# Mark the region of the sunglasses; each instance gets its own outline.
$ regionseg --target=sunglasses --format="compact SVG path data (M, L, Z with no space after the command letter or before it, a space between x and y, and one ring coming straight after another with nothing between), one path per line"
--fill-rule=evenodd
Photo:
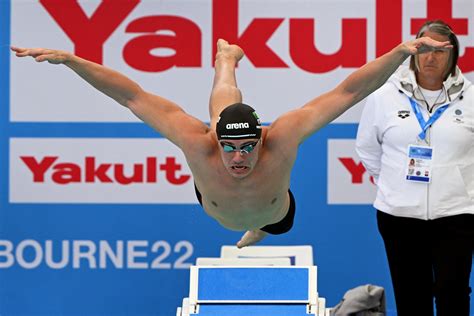
M227 153L236 152L240 152L240 154L247 154L253 151L259 141L254 141L256 142L249 143L244 145L239 148L237 148L234 146L226 143L220 142L220 144L225 152Z

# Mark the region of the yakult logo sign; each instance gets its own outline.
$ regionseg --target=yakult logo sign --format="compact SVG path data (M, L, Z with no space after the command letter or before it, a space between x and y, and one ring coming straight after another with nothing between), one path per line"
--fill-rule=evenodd
M176 164L175 157L165 157L165 164L160 164L158 169L157 157L146 157L146 163L133 163L131 174L127 175L125 171L125 164L121 163L98 163L96 157L85 157L83 163L63 162L57 162L59 156L46 156L39 159L33 156L20 156L20 158L31 172L35 183L44 183L47 181L45 176L49 173L51 181L57 184L83 183L115 183L123 185L129 185L135 183L157 183L157 174L158 170L162 170L166 175L166 180L171 184L179 185L189 181L190 175L184 175L176 176L176 171L181 170L181 164Z
M196 203L190 172L179 149L164 139L142 140L132 139L15 139L10 140L10 202L85 203Z
M375 199L376 188L373 181L360 161L355 151L355 139L328 139L328 204L372 204Z
M49 47L73 51L81 56L118 70L139 83L147 90L170 99L201 120L209 121L207 106L213 74L213 60L216 52L215 43L218 37L240 45L247 55L239 64L238 75L239 85L266 123L272 121L280 115L335 87L354 69L390 50L402 41L411 38L419 26L428 19L442 18L452 25L461 42L460 66L469 79L474 80L474 50L472 40L472 0L430 0L426 1L406 0L371 0L338 2L337 10L332 0L310 1L207 0L197 1L175 0L153 1L124 0L116 1L41 0L37 1L11 1L11 43L20 46ZM11 58L11 121L46 122L64 121L79 122L128 122L137 120L113 101L95 92L67 68L48 65L37 65L31 60ZM361 112L356 108L338 118L337 122L357 123ZM60 82L63 88L48 94L52 83ZM31 32L31 25L35 25L35 32Z
M270 38L280 31L281 24L288 19L289 25L289 52L294 63L303 70L316 73L328 72L338 67L359 67L366 62L367 18L342 18L342 46L335 54L322 54L314 44L314 31L317 20L313 18L304 18L275 16L263 18L256 16L251 18L248 25L240 23L239 0L208 0L212 10L212 30L205 30L212 32L213 51L211 58L215 55L216 49L214 44L219 37L241 45L247 56L256 67L287 68L288 64L267 44ZM123 49L123 57L130 66L139 70L155 72L166 70L172 67L201 67L203 27L199 23L185 16L173 15L163 15L158 11L153 14L136 18L127 25L125 31L130 34L139 34L128 42ZM103 55L103 44L132 11L140 4L140 0L114 1L103 1L89 18L85 17L79 4L74 0L43 0L39 1L74 44L76 53L101 64ZM402 29L402 0L392 0L390 4L385 0L376 0L377 28L377 55L381 55L395 46L401 41ZM452 13L453 0L428 0L427 5L428 18L411 18L411 34L415 34L419 26L429 19L443 19L451 24L458 35L467 35L467 19L453 18ZM465 58L461 58L461 67L465 72L474 70L474 48L470 47L466 52ZM152 55L151 50L157 48L168 48L175 51L174 55L167 57ZM173 32L174 36L158 34L164 31ZM187 3L178 1L182 6ZM387 31L392 35L387 37Z

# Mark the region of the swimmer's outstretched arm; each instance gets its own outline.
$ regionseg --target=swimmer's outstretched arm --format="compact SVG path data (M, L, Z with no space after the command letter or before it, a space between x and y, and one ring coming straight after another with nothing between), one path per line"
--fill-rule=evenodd
M180 147L193 136L206 133L209 129L204 123L187 114L176 104L162 97L146 92L135 82L118 72L99 64L86 60L66 51L40 48L21 48L12 46L11 50L16 53L16 57L32 57L38 62L42 62L46 61L52 64L63 64L71 69L95 88L115 100L120 104L128 108L138 117ZM180 121L180 125L175 123Z
M415 40L402 43L386 54L368 63L354 72L334 89L312 100L301 108L288 112L274 122L269 129L269 136L274 131L281 135L289 135L290 138L289 142L296 142L300 143L313 133L333 120L355 104L380 87L403 62L408 56L425 53L430 51L451 49L452 45L448 42L439 42L427 37L423 37ZM281 141L281 137L277 138Z
M38 62L42 62L46 61L52 64L63 64L70 68L85 80L98 90L112 98L122 105L128 107L130 102L138 94L142 92L140 86L120 73L96 63L86 60L66 51L40 48L20 48L12 46L11 50L15 52L17 57L25 57L29 56L34 58Z

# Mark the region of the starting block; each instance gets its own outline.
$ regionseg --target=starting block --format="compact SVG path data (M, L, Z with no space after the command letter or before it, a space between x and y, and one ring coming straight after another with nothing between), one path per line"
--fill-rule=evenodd
M191 273L189 298L183 299L183 306L178 309L177 315L181 316L194 315L211 316L224 315L235 316L252 315L256 316L285 315L325 315L324 308L325 300L318 298L316 284L316 266L257 266L253 267L245 266L191 266Z
M190 267L190 285L189 296L183 299L182 306L177 308L176 316L189 316L193 315L210 316L248 316L289 316L308 315L329 316L329 311L325 306L325 298L318 297L317 284L317 267L313 265L312 246L254 246L238 249L234 246L221 246L221 258L197 258L196 265Z

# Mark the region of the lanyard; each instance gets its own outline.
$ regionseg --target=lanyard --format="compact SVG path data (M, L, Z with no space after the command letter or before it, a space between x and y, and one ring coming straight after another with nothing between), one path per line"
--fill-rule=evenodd
M449 104L447 104L441 107L439 107L431 117L429 117L428 121L425 121L417 103L411 98L409 98L411 105L417 119L422 130L420 134L418 135L421 140L424 140L426 137L426 130L433 125L435 121L439 119L439 118L449 106Z

